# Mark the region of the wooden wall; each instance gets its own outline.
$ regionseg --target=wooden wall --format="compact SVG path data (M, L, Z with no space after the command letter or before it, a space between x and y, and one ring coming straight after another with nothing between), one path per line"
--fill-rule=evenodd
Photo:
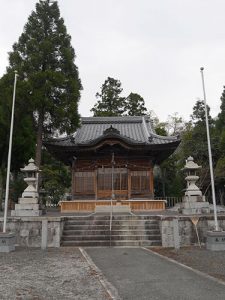
M73 199L89 199L96 200L111 199L112 195L112 181L111 177L112 163L112 159L110 156L104 157L89 159L78 158L73 164L72 169L72 193ZM114 193L117 200L146 198L150 199L153 198L154 191L153 176L153 166L150 159L135 158L130 158L126 156L114 156L114 183L115 189Z
M108 201L98 200L97 201L91 200L77 200L73 201L62 201L61 204L61 212L67 213L70 212L94 212L95 210L96 205L111 205L111 202L112 201ZM164 210L166 201L162 200L122 200L119 205L129 205L132 211L140 211L159 210ZM119 204L115 201L112 202L114 206Z

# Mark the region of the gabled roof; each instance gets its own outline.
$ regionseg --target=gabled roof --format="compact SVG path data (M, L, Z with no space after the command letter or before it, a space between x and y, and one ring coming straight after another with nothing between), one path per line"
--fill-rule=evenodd
M173 153L181 141L178 137L170 137L160 136L155 133L150 118L146 116L127 116L125 117L91 117L81 118L81 125L74 134L63 138L52 139L44 142L44 144L47 148L57 159L62 160L65 164L70 164L74 157L86 157L88 153L92 153L89 155L98 155L100 149L104 151L104 146L109 147L118 145L130 152L141 157L143 155L151 157L154 162L159 163Z
M130 145L138 146L139 145L147 145L145 146L156 145L174 144L178 145L180 141L178 137L166 137L157 135L154 130L150 118L147 116L126 116L124 117L85 117L81 118L81 125L78 129L73 135L63 138L57 139L53 139L50 141L46 141L45 144L48 148L48 145L52 145L64 147L76 147L89 146L94 145L103 140L107 138L116 138L120 139L126 143Z

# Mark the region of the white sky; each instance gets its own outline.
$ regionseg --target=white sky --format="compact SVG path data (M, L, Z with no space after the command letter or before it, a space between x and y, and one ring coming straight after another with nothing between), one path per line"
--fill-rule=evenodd
M207 98L207 102L211 108L211 116L216 116L219 111L221 94L225 83L225 0L219 0L83 0L57 0L69 34L72 36L72 44L75 49L77 57L75 62L78 67L83 88L79 110L82 116L91 116L90 110L96 102L95 94L108 76L121 80L124 97L131 92L139 93L145 100L147 108L154 111L161 121L166 120L168 115L177 112L187 120L197 99L203 97L200 72L200 66L205 67L205 78ZM0 76L4 73L8 62L8 53L12 48L13 43L17 41L30 14L35 8L36 0L0 0Z

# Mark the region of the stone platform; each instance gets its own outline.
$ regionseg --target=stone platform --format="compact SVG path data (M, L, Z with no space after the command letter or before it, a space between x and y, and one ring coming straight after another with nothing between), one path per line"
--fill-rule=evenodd
M15 210L12 210L11 212L11 216L18 217L22 217L31 216L33 217L42 215L42 210L39 209L40 207L38 203L38 198L26 198L22 197L24 198L19 198L19 204L15 204Z
M199 214L210 213L210 209L209 202L203 201L197 201L198 197L194 196L193 196L188 199L188 197L184 197L183 200L183 202L181 204L182 213L186 215L193 214Z
M131 213L131 209L129 205L111 205L113 206L109 205L96 205L95 209L95 213L111 212L114 213Z

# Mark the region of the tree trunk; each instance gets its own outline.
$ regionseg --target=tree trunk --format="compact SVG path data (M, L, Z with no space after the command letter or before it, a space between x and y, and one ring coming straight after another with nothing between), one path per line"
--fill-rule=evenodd
M35 163L38 168L40 168L41 163L42 151L42 143L43 127L43 123L44 117L42 113L39 113L38 124L37 133L37 137L36 152Z
M219 190L219 193L220 205L222 205L223 207L224 203L224 198L223 200L224 195L224 191L223 190Z
M3 176L3 172L1 168L0 171L0 212L2 210L2 206L3 196L4 183Z

